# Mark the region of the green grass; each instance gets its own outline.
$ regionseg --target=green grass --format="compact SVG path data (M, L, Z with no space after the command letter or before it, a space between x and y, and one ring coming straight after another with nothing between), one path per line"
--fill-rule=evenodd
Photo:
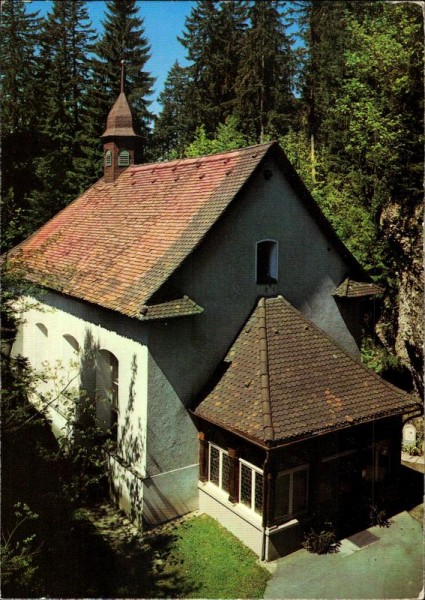
M177 574L180 580L185 580L186 598L262 598L270 573L258 563L257 556L230 533L213 519L205 514L181 523L173 531L174 542L171 547L169 556L165 560L164 572L165 577L170 576L172 581ZM171 595L173 590L169 589Z

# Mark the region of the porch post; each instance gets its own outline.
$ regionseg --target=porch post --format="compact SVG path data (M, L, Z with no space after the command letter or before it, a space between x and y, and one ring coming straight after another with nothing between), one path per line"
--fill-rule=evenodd
M229 501L236 504L239 500L239 463L238 459L237 450L233 448L228 448L228 453L231 463L230 467L229 496Z
M205 482L208 480L208 443L206 439L206 436L204 432L199 432L198 437L200 443L199 452L199 477L200 481Z

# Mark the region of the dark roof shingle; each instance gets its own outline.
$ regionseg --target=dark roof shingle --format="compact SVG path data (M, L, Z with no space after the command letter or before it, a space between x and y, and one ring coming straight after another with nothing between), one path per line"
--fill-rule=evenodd
M190 316L202 313L205 310L186 295L181 298L155 304L146 305L140 308L140 320L151 320L173 318L186 316Z
M418 400L383 380L340 348L334 341L280 296L261 300L233 345L226 358L230 363L227 370L215 387L194 411L197 416L202 417L225 428L263 443L271 445L299 439L393 414L401 414L418 408ZM266 359L267 366L268 404L264 402L265 393L260 390L265 381L261 377L262 365ZM270 412L271 424L267 423L265 412ZM260 346L265 335L266 348Z
M383 294L384 290L381 286L371 282L361 282L355 281L349 278L346 278L343 283L340 284L337 289L333 292L333 296L347 298L357 298L373 296Z

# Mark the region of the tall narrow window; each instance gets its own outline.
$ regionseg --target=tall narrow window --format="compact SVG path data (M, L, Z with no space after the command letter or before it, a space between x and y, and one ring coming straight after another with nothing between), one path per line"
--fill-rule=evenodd
M230 493L230 477L231 459L226 451L214 445L210 444L209 449L209 480L225 492Z
M257 284L268 284L277 283L278 277L278 242L271 240L264 240L256 243L256 278Z
M71 334L65 334L63 337L63 342L62 346L63 352L64 371L69 384L72 380L73 385L76 385L80 368L79 360L80 348L77 340Z
M118 166L129 166L130 162L130 154L128 150L122 150L119 152L118 159Z
M118 394L119 388L118 383L118 360L112 353L106 350L99 350L97 354L96 369L96 381L97 401L96 412L99 423L101 427L110 433L113 440L117 441L117 429L119 405L118 402Z
M242 460L240 460L240 477L239 481L240 489L240 502L258 514L262 514L263 494L263 475L261 470Z
M107 167L111 166L112 162L112 154L111 150L107 150L105 153L105 166Z
M276 480L276 491L275 518L278 519L291 516L301 512L307 508L308 490L308 466L302 466L297 468L279 473Z
M45 361L47 361L49 357L48 336L48 329L44 324L40 323L36 323L36 327L34 339L34 354L33 365L36 370L41 370L46 367Z

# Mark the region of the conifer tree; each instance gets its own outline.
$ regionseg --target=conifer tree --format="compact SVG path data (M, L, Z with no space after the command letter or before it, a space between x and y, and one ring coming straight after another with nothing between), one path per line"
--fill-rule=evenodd
M144 19L138 16L138 8L136 0L109 0L106 4L106 17L103 23L104 31L102 36L95 46L95 55L92 62L93 80L94 88L92 98L91 109L93 120L96 115L95 126L98 138L104 130L107 115L119 94L120 86L120 66L123 59L125 64L125 88L126 94L136 116L136 128L146 139L150 130L150 123L152 116L149 110L149 97L152 93L154 78L145 70L146 64L150 57L150 47L144 31Z
M246 27L247 2L232 0L228 2L217 2L213 0L200 0L192 10L191 15L186 19L185 30L179 40L187 50L187 59L192 62L192 75L194 87L194 109L196 121L198 125L204 124L208 133L214 132L219 124L224 122L226 118L234 112L236 98L235 87L235 80L239 67L240 51Z
M241 53L240 67L236 81L237 101L237 112L244 130L258 141L263 141L266 135L276 136L285 132L288 128L295 106L295 100L292 92L294 69L294 57L291 50L291 41L285 30L281 14L282 2L271 0L251 3L248 15L252 26L245 35Z
M168 159L182 157L184 148L189 144L194 128L194 117L191 109L192 83L189 69L181 66L177 60L169 71L163 90L158 99L162 106L162 110L155 122L154 137L153 142L157 159L164 158Z
M86 179L77 166L82 157L81 136L85 121L85 100L87 96L89 69L87 56L91 48L94 37L84 0L56 0L44 23L41 35L40 63L43 69L42 91L38 100L38 109L41 113L41 154L35 162L39 185L31 197L31 213L34 228L39 225L65 205L85 188Z
M33 159L38 155L38 138L39 118L37 85L40 80L38 76L39 70L37 54L39 44L40 20L37 12L26 12L24 4L19 0L11 0L2 6L1 40L2 68L1 80L2 84L1 105L2 141L2 236L3 250L20 241L26 231L22 217L27 207L27 197L35 183Z

